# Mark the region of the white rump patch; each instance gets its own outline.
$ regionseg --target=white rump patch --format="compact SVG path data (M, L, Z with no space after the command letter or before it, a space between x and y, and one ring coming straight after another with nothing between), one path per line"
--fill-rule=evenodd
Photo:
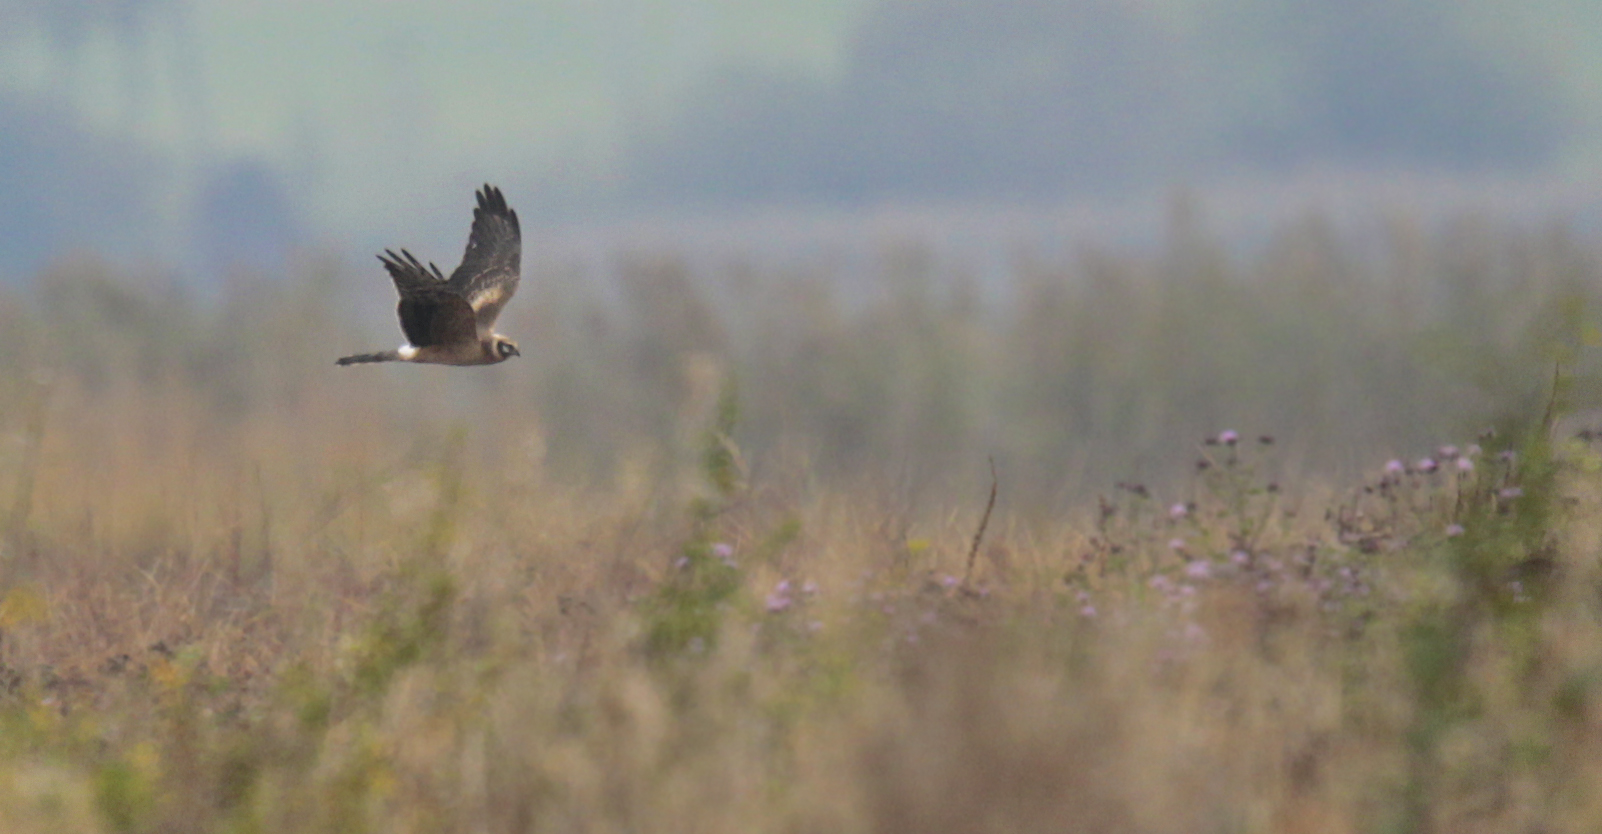
M416 357L419 349L411 344L405 344L397 349L398 357L404 361L410 361Z

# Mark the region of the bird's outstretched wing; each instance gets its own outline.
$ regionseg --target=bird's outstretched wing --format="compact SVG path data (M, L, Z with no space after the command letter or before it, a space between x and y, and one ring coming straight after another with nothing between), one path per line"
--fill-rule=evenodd
M487 184L476 194L478 203L462 264L449 277L449 288L464 297L475 313L478 332L481 338L490 332L499 313L515 292L519 281L521 243L519 222L515 211L509 208L500 190Z
M404 248L399 256L389 250L379 257L393 279L400 296L398 312L403 333L411 344L418 347L478 341L476 317L469 303L447 283L437 266L425 267Z

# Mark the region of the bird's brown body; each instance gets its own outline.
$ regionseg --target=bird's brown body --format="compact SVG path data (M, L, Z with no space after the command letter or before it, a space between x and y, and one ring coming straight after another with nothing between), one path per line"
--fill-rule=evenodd
M404 248L399 255L389 250L379 256L393 280L400 296L397 312L408 343L395 350L347 356L336 361L338 365L397 361L451 365L482 365L499 363L520 353L515 342L493 330L495 319L518 287L520 264L520 225L498 188L486 185L478 193L472 228L462 263L447 279L432 262L426 267Z

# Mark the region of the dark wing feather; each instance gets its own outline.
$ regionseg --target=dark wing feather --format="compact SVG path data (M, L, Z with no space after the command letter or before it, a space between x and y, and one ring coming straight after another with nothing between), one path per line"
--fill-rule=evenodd
M404 248L399 256L388 250L379 257L392 277L400 296L398 312L402 329L409 343L418 347L478 341L476 319L470 304L449 286L437 266L431 264L426 268Z
M437 265L430 263L426 268L407 249L402 249L400 256L386 249L384 254L378 256L393 279L397 289L403 295L415 288L442 284L445 280Z
M490 332L500 312L515 292L519 281L521 244L519 222L515 211L509 208L500 190L487 184L477 194L477 205L469 239L462 263L452 274L448 281L450 288L465 298L476 314L477 328L481 337Z

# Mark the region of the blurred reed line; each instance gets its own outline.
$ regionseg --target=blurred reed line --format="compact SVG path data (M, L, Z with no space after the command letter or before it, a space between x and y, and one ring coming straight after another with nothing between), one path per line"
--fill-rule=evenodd
M29 379L30 384L21 408L25 420L19 440L22 449L6 531L7 551L15 550L18 540L25 532L33 506L34 491L47 423L52 381L48 374L34 374Z
M1568 362L1580 406L1597 398L1593 340L1599 250L1556 224L1538 229L1466 219L1429 234L1398 218L1377 238L1353 240L1314 216L1290 224L1250 250L1228 247L1182 216L1159 252L1121 252L1092 247L1050 258L1021 249L997 275L986 276L931 242L893 240L846 280L827 251L807 263L719 262L676 251L619 251L607 267L578 267L531 244L523 288L504 325L530 348L519 362L487 372L428 369L334 369L329 357L399 335L392 321L392 292L377 269L352 270L326 258L306 257L294 275L232 279L207 300L95 259L70 258L0 297L0 367L12 381L49 368L91 408L114 411L131 390L166 391L195 411L184 420L223 433L289 420L300 438L365 435L397 449L459 422L481 456L506 447L535 450L542 471L582 483L615 484L639 464L659 473L691 445L684 435L727 376L738 381L742 419L738 441L758 467L780 459L804 460L820 479L886 484L918 501L970 493L993 456L1022 502L1057 509L1120 477L1163 483L1184 476L1183 454L1197 439L1226 426L1279 437L1292 467L1346 478L1373 460L1475 432L1540 398L1554 358ZM19 430L25 396L0 403L0 425Z

